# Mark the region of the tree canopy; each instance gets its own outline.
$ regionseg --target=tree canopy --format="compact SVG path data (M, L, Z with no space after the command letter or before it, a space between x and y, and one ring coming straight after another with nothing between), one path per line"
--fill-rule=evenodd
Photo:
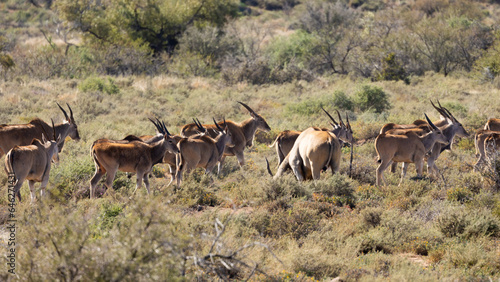
M172 54L178 43L178 39L189 26L193 25L202 27L207 25L222 26L229 17L235 17L237 10L237 1L230 0L100 0L61 0L56 2L55 6L60 17L69 28L83 32L85 39L94 43L105 44L130 44L138 46L144 45L148 47L155 53L166 52Z

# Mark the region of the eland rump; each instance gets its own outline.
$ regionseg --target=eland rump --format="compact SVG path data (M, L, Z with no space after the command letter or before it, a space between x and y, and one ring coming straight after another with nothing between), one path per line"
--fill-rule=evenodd
M333 122L333 130L325 130L315 127L311 127L300 133L287 155L281 163L274 178L280 177L289 166L298 180L301 181L308 179L318 180L320 177L320 171L331 168L332 173L337 173L340 167L341 153L341 147L342 141L353 143L352 130L349 122L347 118L347 124L344 124L338 112L337 112L341 121L340 126L327 111L323 109Z

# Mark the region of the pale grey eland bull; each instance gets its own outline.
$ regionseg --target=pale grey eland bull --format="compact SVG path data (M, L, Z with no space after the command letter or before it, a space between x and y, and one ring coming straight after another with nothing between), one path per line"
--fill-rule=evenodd
M54 140L47 140L45 136L48 133L42 133L41 140L35 138L32 140L31 145L19 146L14 146L11 150L7 152L5 160L5 169L7 174L11 174L15 177L14 188L14 193L21 203L21 195L20 190L25 180L28 180L28 182L31 194L31 202L35 201L36 197L35 186L34 188L35 182L41 182L41 197L43 196L49 179L49 175L52 161L59 162L58 151L59 153L58 145L61 141L61 134L56 139L55 130L52 130Z
M245 147L252 147L255 134L258 129L268 133L271 129L263 117L258 114L247 105L241 102L238 102L248 110L251 116L250 118L238 123L230 120L226 121L229 133L231 133L234 146L225 148L224 153L218 166L218 173L220 173L225 157L230 156L236 156L238 160L240 167L245 164L244 151ZM186 137L198 134L198 126L193 123L182 126L181 136ZM217 135L217 129L215 125L209 124L202 125L207 129L207 133L214 139ZM222 121L217 124L223 126Z
M61 136L61 141L58 145L59 152L61 152L66 137L68 136L72 139L78 141L80 138L77 125L76 124L71 107L67 105L70 111L70 115L58 104L57 104L65 116L65 120L59 124L55 124L54 128L42 120L37 118L32 120L26 124L11 124L13 125L4 124L0 125L0 157L17 145L17 146L30 145L34 138L41 140L42 138L42 133L47 132L51 137L54 133L57 136Z

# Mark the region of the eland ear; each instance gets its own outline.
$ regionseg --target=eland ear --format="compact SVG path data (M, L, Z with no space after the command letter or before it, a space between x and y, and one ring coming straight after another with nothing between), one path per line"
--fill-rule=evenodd
M43 132L42 135L42 142L45 143L47 142L47 140Z
M58 145L61 141L61 134L59 134L57 138L56 142Z

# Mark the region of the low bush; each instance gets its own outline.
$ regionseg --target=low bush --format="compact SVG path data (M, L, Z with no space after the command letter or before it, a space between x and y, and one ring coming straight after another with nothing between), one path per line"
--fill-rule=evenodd
M88 92L97 91L109 94L115 94L119 93L119 89L117 85L115 83L113 79L109 78L107 78L107 80L97 77L90 77L81 82L78 86L79 90L83 91L84 92Z
M254 216L251 220L251 225L263 236L275 238L281 238L279 237L289 236L295 240L306 237L306 236L320 227L319 223L322 216L317 211L305 206L297 205L287 210L280 209L270 213L264 210L254 213Z
M376 113L381 113L391 108L391 106L388 99L388 95L384 92L382 88L374 86L367 85L363 85L359 91L355 93L355 102L357 107L361 111L372 111Z

